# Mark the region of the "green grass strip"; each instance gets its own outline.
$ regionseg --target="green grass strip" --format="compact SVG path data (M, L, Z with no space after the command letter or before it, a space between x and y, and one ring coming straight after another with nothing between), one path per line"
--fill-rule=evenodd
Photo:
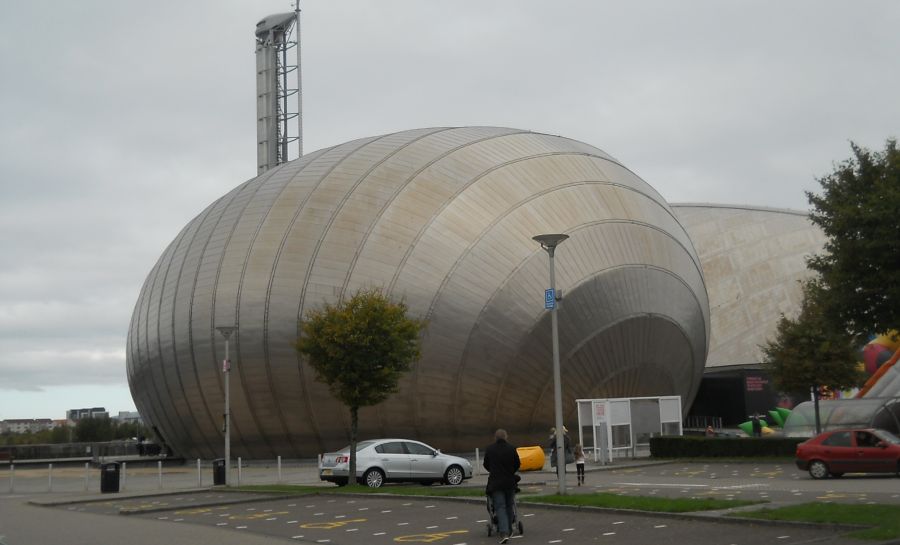
M636 496L621 495L608 493L596 493L594 494L585 494L529 496L519 496L520 503L545 503L575 506L584 506L646 511L677 513L718 510L762 503L762 501L734 500L726 500L710 498L671 498Z
M780 520L843 524L864 525L873 527L852 532L848 536L861 539L884 540L900 538L900 505L861 505L830 503L808 503L790 506L740 513L735 516L766 520Z

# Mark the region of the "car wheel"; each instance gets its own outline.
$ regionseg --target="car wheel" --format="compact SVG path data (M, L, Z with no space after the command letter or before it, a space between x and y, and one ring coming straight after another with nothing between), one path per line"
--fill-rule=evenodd
M363 480L366 485L371 488L378 488L382 486L384 482L384 475L382 471L376 468L374 468L366 471L363 476Z
M815 479L822 479L827 477L829 472L826 464L819 460L815 460L810 462L808 471L811 477Z
M462 483L464 479L464 475L463 471L461 467L457 465L454 465L449 467L446 471L444 476L444 480L447 484L452 485L458 485Z
M334 481L337 486L340 487L346 486L348 484L348 480L340 479Z
M422 481L421 483L422 485L427 487L432 485L433 483L433 481Z

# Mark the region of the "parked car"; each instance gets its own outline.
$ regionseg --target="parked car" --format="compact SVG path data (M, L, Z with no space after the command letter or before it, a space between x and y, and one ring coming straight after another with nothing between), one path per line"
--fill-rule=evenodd
M464 458L444 454L425 443L406 439L378 439L358 442L356 454L356 481L376 489L386 482L417 482L429 485L438 481L455 486L472 477L472 464ZM350 447L348 446L336 452L326 453L321 456L319 464L319 475L321 480L332 482L342 486L348 484Z
M887 430L869 429L843 429L827 431L798 445L796 452L796 464L799 469L808 471L812 478L821 479L829 476L840 477L845 473L855 472L870 473L896 473L900 477L900 438Z

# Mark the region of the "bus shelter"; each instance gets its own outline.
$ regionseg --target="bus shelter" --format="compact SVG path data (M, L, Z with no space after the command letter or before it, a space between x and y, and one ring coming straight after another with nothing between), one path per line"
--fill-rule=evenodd
M635 457L646 452L649 456L649 443L651 437L662 435L682 435L682 409L680 396L663 396L657 397L614 398L604 399L582 399L576 400L578 411L578 438L586 453L592 453L594 462L609 463L616 458L627 457Z

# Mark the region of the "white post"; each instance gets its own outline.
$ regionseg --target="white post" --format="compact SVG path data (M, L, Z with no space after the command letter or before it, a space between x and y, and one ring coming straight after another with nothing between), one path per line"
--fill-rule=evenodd
M158 489L162 489L162 460L158 461Z
M237 460L238 476L238 486L242 485L241 484L242 478L242 458L238 456Z
M14 492L15 490L15 466L12 462L10 465L10 483L9 487L10 493Z
M49 464L48 465L48 491L52 492L52 480L53 464L51 463Z
M201 465L201 461L199 457L196 461L197 472L198 480L198 488L202 488L202 478Z
M282 478L282 472L281 459L281 455L277 456L277 482L281 484Z
M89 463L85 461L84 484L84 489L86 492L89 488Z
M127 479L127 464L126 462L122 462L121 467L122 465L121 474L121 490L125 490L126 489Z
M473 473L477 475L480 474L480 455L479 448L476 447L475 452L475 464L473 469Z

